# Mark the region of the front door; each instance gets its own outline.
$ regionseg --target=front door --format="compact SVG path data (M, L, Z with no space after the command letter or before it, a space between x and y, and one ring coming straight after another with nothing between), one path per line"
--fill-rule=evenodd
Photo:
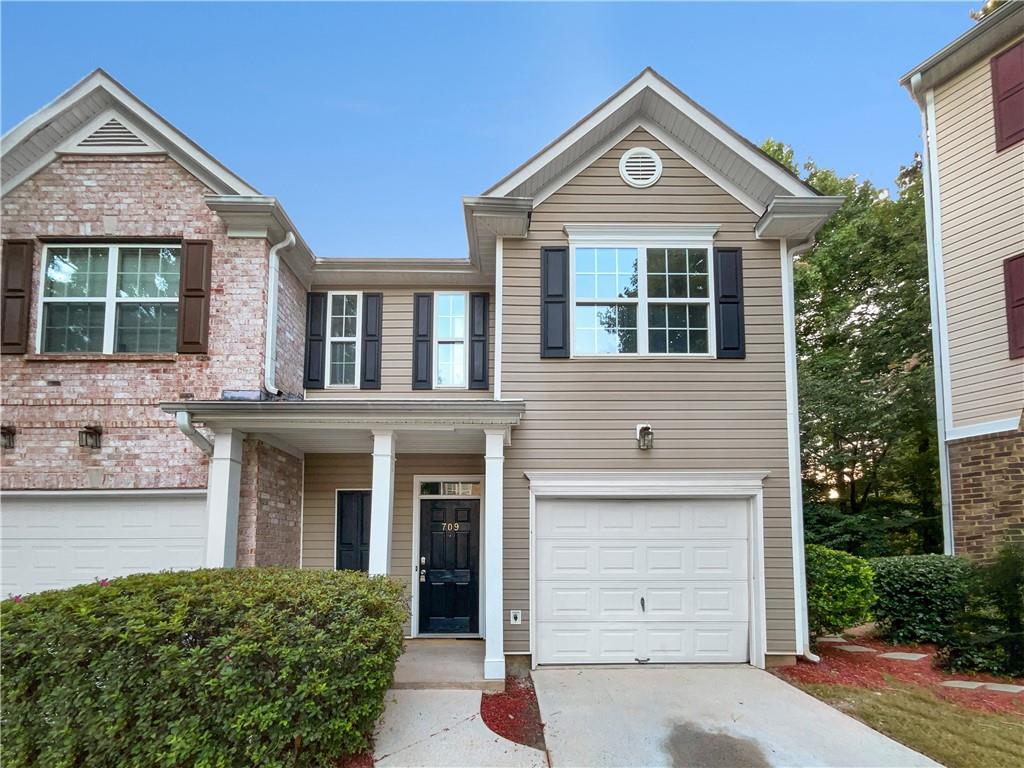
M479 572L479 500L429 500L421 500L420 521L419 607L419 633L475 633L479 631L478 616Z
M368 561L370 526L371 492L367 491L337 491L337 502L336 568L368 572Z

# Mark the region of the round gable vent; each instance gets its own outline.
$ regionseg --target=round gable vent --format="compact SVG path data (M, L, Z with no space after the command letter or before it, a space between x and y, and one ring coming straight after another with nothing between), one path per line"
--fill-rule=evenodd
M651 149L644 147L636 147L625 152L620 159L619 172L624 181L634 187L642 188L650 186L658 181L662 173L662 163L660 157Z

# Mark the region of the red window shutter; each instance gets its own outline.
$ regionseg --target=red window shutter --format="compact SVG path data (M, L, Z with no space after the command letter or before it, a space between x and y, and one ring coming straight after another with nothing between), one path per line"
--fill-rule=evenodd
M178 329L177 352L183 354L205 354L208 350L212 248L212 242L203 240L187 240L183 242L180 275Z
M2 276L0 276L0 300L2 304L0 311L0 351L4 354L25 354L28 350L29 316L33 265L34 245L33 240L4 240L2 247Z
M1010 358L1024 357L1024 254L1004 260L1004 280L1009 352Z
M996 140L996 150L1000 151L1024 140L1024 41L992 58L991 64Z

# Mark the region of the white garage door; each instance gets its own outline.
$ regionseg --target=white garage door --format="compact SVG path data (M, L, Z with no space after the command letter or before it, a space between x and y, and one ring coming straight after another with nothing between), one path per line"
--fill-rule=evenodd
M539 499L536 512L536 541L537 651L539 664L666 662L742 662L747 660L749 607L747 504L744 500L722 499L697 500Z
M206 527L205 495L148 496L112 494L96 498L57 496L5 497L0 500L0 530L2 550L2 595L21 594L91 582L98 578L109 578L141 572L201 567L205 561Z

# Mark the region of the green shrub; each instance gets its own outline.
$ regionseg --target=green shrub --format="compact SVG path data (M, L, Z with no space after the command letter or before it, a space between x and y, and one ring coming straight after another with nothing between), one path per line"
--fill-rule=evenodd
M939 661L948 668L955 670L981 671L1016 676L1024 676L1024 546L1007 544L999 553L992 564L977 566L969 584L965 610L957 617L950 635L939 652Z
M868 620L873 599L872 582L872 571L867 561L848 553L812 544L806 547L806 559L809 629L812 637L842 632L846 628L860 624Z
M871 562L874 573L874 587L877 598L873 611L880 632L893 643L942 642L947 639L954 622L964 609L970 571L969 563L959 558L942 555L916 555L876 559Z
M228 569L140 575L34 595L0 604L3 754L5 766L322 766L366 748L402 647L402 626L406 613L401 587L384 578L370 578L358 573L269 569Z

